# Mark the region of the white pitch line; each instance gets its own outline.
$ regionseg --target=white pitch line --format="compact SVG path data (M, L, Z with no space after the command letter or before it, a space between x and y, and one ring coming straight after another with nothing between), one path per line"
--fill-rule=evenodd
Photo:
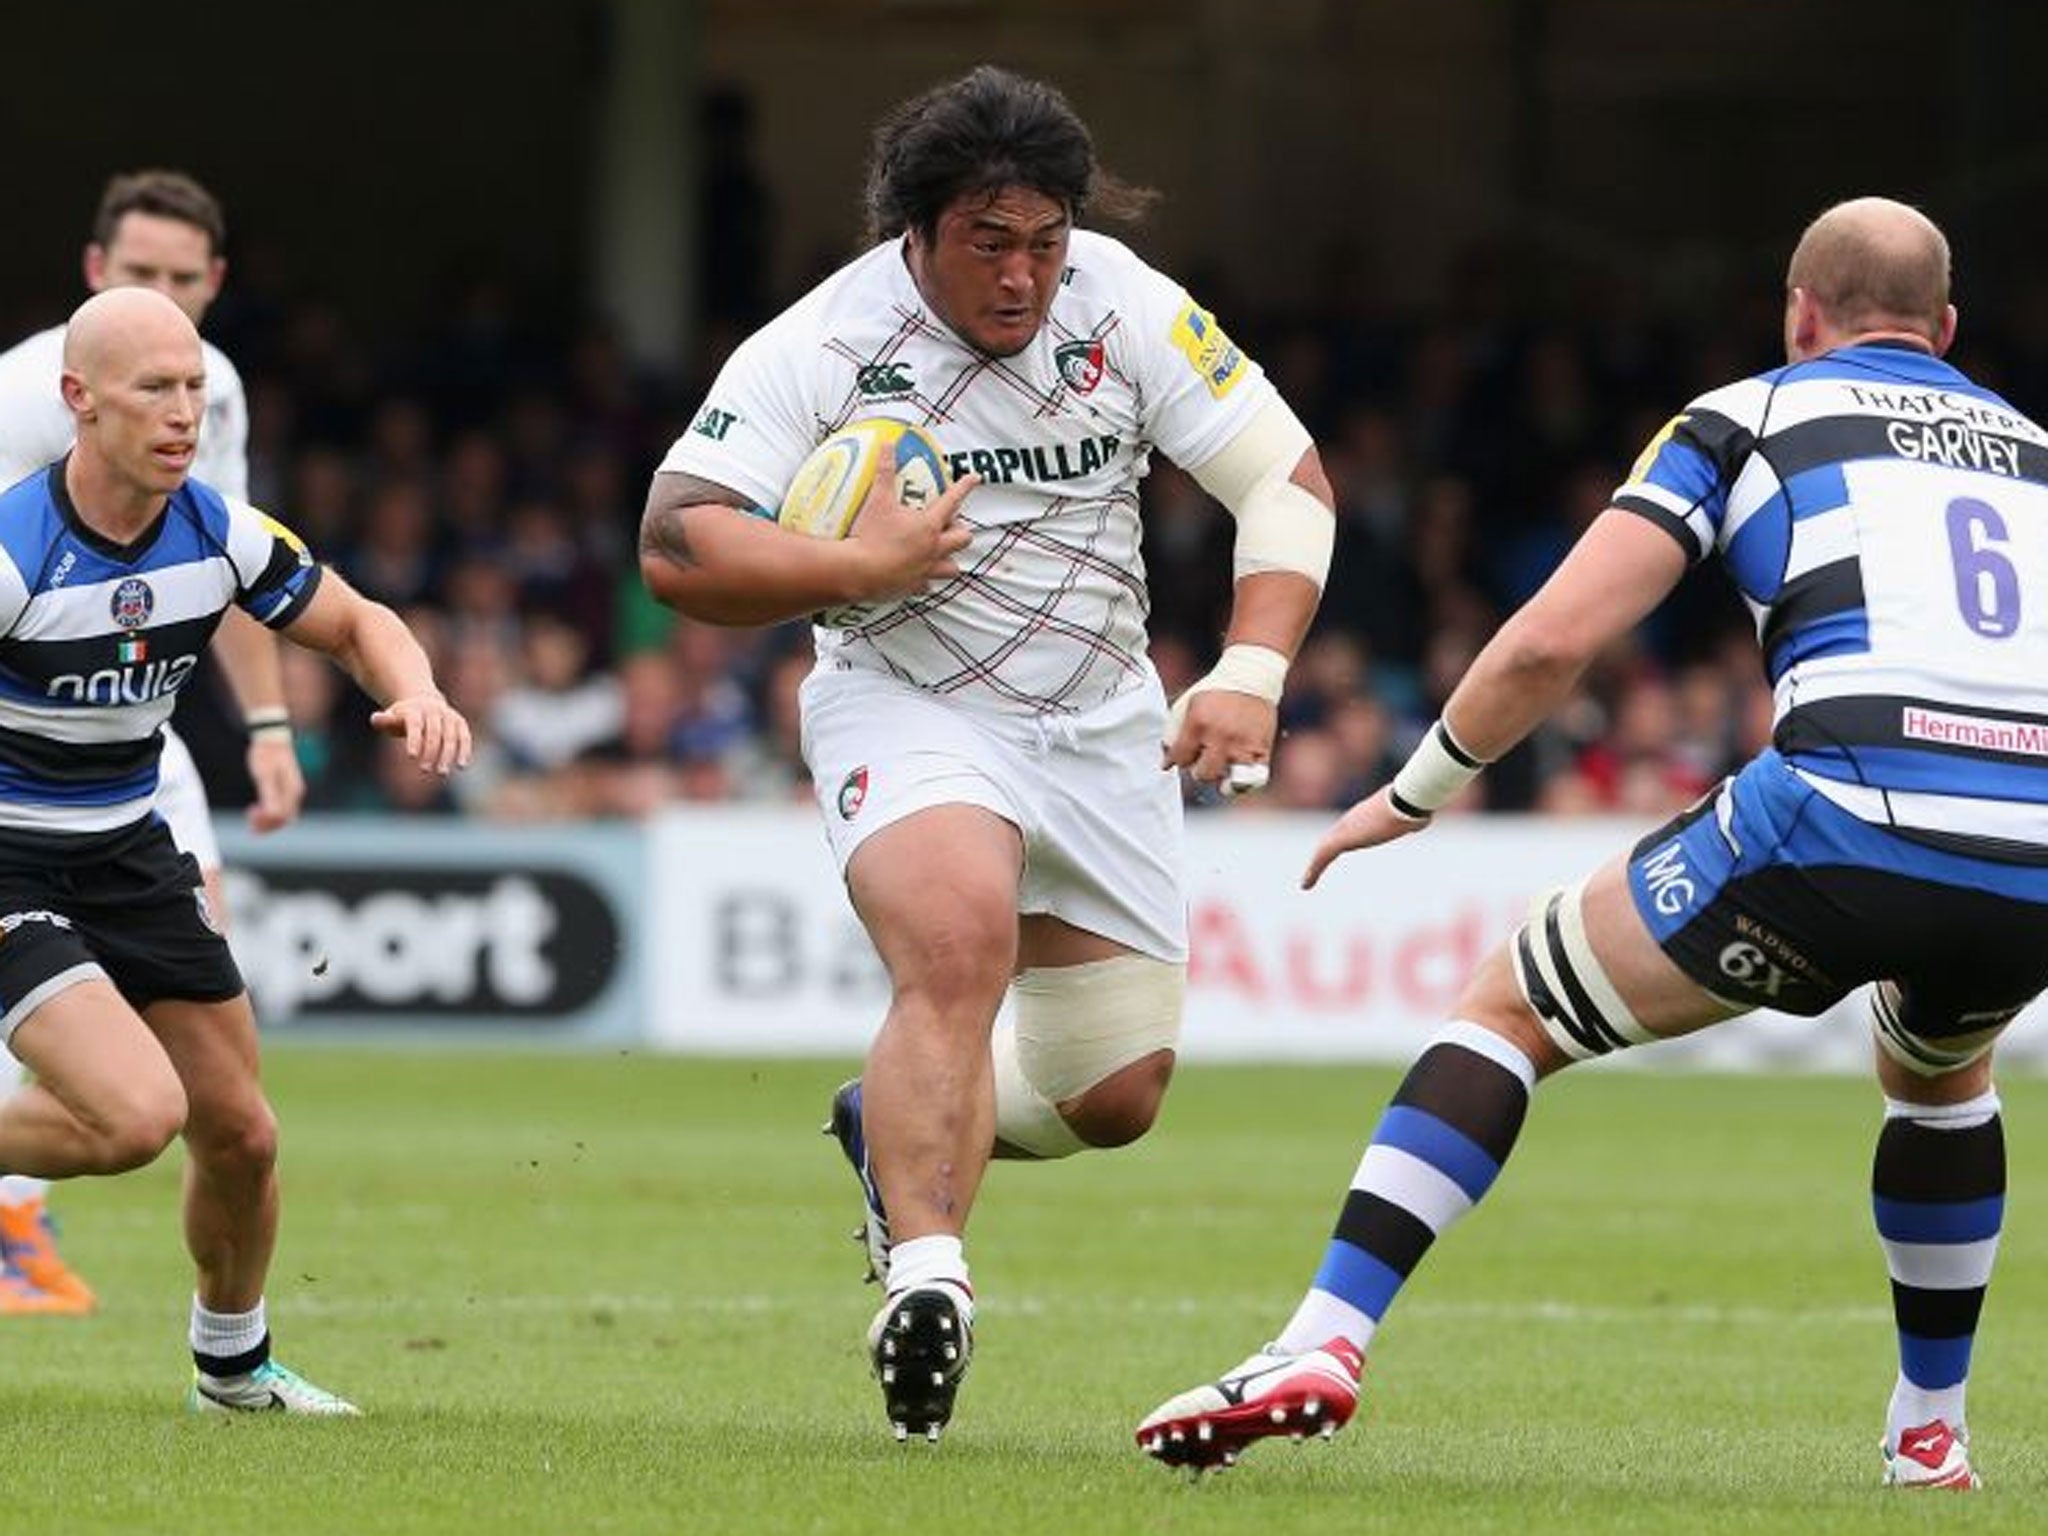
M280 1313L310 1316L584 1315L604 1312L686 1316L763 1315L814 1311L821 1303L816 1292L708 1295L703 1293L474 1294L460 1297L289 1295L273 1299ZM1412 1301L1401 1306L1400 1316L1453 1321L1516 1322L1574 1327L1648 1322L1711 1327L1862 1327L1891 1321L1891 1310L1881 1305L1817 1307L1700 1304L1594 1304L1548 1299L1509 1303ZM1115 1298L1062 1298L998 1293L979 1300L978 1311L997 1316L1042 1317L1111 1314L1140 1318L1255 1319L1279 1315L1284 1303L1278 1295L1213 1298L1150 1298L1136 1294Z

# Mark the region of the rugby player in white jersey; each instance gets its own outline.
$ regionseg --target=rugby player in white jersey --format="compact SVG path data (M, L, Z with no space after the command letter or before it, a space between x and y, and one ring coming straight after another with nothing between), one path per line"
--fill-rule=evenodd
M1315 612L1334 537L1330 490L1310 437L1257 366L1181 288L1115 240L1074 226L1090 210L1129 216L1145 199L1099 171L1087 128L1053 88L987 66L897 107L878 125L866 194L874 245L739 347L654 479L642 528L642 572L655 597L698 621L751 626L816 613L817 663L802 692L804 747L834 855L892 982L892 1000L861 1077L834 1100L832 1127L863 1182L871 1263L887 1292L868 1335L894 1431L938 1437L970 1356L973 1303L961 1237L991 1150L1041 1159L1131 1142L1151 1126L1171 1074L1182 1009L1186 943L1179 767L1209 785L1270 758L1285 671ZM1170 708L1148 658L1138 485L1155 451L1184 466L1237 517L1235 598L1220 662ZM846 421L879 415L917 424L936 440L956 481L933 505L910 510L880 483L844 542L816 542L778 528L771 513L809 449ZM1005 993L1015 992L1016 1028L991 1035Z
M111 286L149 286L171 297L197 326L225 279L223 215L215 198L192 178L176 171L146 170L114 176L104 189L83 259L84 279L93 293ZM298 816L305 786L292 741L275 638L247 615L232 610L223 620L213 650L249 726L246 763L255 795L246 815L254 831L275 831ZM60 393L63 325L33 335L0 355L0 489L44 467L70 447L74 423ZM13 1175L0 1180L0 1315L82 1313L92 1309L93 1292L59 1255L45 1204L45 1181ZM226 355L203 342L207 368L207 409L193 475L226 495L247 498L247 408L240 377ZM198 859L214 913L225 915L220 857L201 778L184 741L166 724L157 807L178 846ZM0 1079L19 1080L19 1063L0 1057Z
M73 315L64 342L62 388L77 429L67 456L0 494L0 967L0 1035L36 1078L0 1105L0 1171L55 1177L118 1173L151 1162L175 1135L186 1142L183 1233L198 1270L190 1319L194 1409L346 1414L355 1410L273 1359L263 1289L278 1229L277 1122L259 1083L257 1025L235 961L201 894L197 861L177 848L154 808L162 724L230 603L343 666L378 704L371 727L399 739L421 770L445 774L469 760L469 726L438 692L425 652L397 617L322 568L295 534L244 502L189 479L207 394L198 332L178 305L149 288L119 287L96 294Z
M1310 1289L1273 1343L1219 1379L1170 1398L1138 1426L1141 1447L1173 1465L1219 1467L1262 1437L1335 1432L1357 1408L1363 1352L1433 1242L1484 1197L1514 1147L1536 1083L1577 1061L1694 1032L1759 1006L1816 1015L1867 981L1883 1113L1870 1175L1873 1214L1891 1283L1898 1365L1880 1440L1884 1483L1901 1488L1976 1488L1964 1402L1975 1331L1999 1242L2007 1169L1991 1051L2002 1029L2048 982L2048 432L1944 360L1956 329L1947 240L1924 215L1893 200L1865 197L1825 211L1798 241L1786 279L1785 366L1700 395L1665 427L1555 574L1475 658L1429 737L1388 788L1351 807L1312 855L1308 886L1341 854L1423 831L1440 808L1568 698L1585 666L1668 596L1691 563L1717 555L1751 609L1776 702L1773 744L1698 804L1577 884L1538 899L1527 925L1473 975L1450 1022L1412 1065L1365 1151Z

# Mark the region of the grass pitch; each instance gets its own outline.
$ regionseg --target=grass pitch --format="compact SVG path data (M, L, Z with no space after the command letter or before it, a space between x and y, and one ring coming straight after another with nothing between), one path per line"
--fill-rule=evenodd
M1233 1363L1279 1325L1316 1263L1341 1192L1395 1075L1360 1069L1186 1069L1161 1126L1143 1146L1048 1167L998 1166L985 1189L970 1250L982 1299L977 1362L941 1447L891 1442L860 1344L876 1295L858 1284L854 1185L816 1127L841 1071L829 1064L319 1052L279 1049L268 1073L285 1127L285 1228L270 1297L280 1356L367 1409L360 1422L193 1419L181 1410L188 1275L175 1220L176 1165L59 1191L68 1251L105 1297L92 1320L0 1319L0 1530L38 1533L613 1532L1140 1533L1514 1532L2040 1530L2048 1465L2048 1082L2004 1083L2013 1190L1970 1401L1985 1492L1974 1499L1881 1493L1875 1444L1893 1367L1886 1281L1866 1210L1875 1090L1848 1080L1676 1078L1596 1071L1545 1088L1516 1157L1489 1202L1430 1255L1373 1352L1361 1418L1331 1445L1262 1445L1231 1473L1191 1485L1138 1455L1129 1430L1157 1399Z

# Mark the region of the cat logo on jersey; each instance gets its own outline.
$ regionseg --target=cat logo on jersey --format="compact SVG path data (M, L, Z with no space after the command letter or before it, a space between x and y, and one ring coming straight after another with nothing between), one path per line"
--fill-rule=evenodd
M1685 413L1680 413L1669 420L1650 440L1635 461L1627 478L1627 484L1635 484L1644 480L1663 447L1670 442L1679 427L1685 424L1689 418Z
M1201 377L1212 396L1221 399L1245 376L1247 359L1216 323L1213 316L1190 300L1181 310L1172 327L1171 341Z
M1054 349L1054 362L1064 382L1077 393L1087 395L1098 386L1104 371L1105 349L1099 338L1063 343Z
M739 419L736 412L707 405L693 422L691 431L712 441L724 441L731 428Z
M148 583L137 576L120 581L111 595L109 606L111 618L123 629L139 629L148 623L154 608L154 594Z
M271 535L287 544L295 553L301 566L309 566L314 562L309 547L297 534L279 521L260 510L257 514L262 524Z

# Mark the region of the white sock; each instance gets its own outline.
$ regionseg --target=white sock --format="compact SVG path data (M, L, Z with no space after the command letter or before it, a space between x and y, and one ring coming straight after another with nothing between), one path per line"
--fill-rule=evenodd
M950 1234L932 1234L922 1237L897 1241L891 1246L887 1286L890 1297L935 1282L949 1282L972 1297L961 1237Z
M1379 1324L1365 1313L1320 1288L1311 1288L1304 1296L1294 1313L1275 1340L1273 1346L1285 1353L1295 1354L1318 1348L1332 1339L1343 1338L1353 1343L1363 1355Z
M1965 1432L1965 1382L1939 1389L1927 1389L1916 1386L1901 1374L1896 1381L1887 1412L1886 1448L1895 1453L1905 1431L1918 1428L1938 1419L1944 1421L1960 1438Z
M48 1181L23 1175L7 1175L0 1178L0 1205L19 1206L43 1197L48 1187ZM5 1048L0 1048L0 1097L4 1097L28 1082L27 1068Z
M1086 1145L1060 1114L1055 1104L1037 1091L1020 1066L1015 1026L1003 1021L997 1025L991 1039L995 1092L995 1138L1005 1145L1043 1160L1060 1159L1085 1149Z
M218 1313L206 1309L195 1295L191 1308L190 1345L195 1353L214 1357L229 1358L248 1354L262 1343L268 1333L265 1300L261 1297L251 1310L240 1313Z
M0 1178L0 1206L20 1206L42 1198L48 1189L48 1180L11 1174ZM29 1078L26 1066L4 1048L0 1048L0 1097L4 1097L26 1084Z
M49 1180L22 1175L10 1174L0 1177L0 1206L22 1206L44 1198L49 1186Z

